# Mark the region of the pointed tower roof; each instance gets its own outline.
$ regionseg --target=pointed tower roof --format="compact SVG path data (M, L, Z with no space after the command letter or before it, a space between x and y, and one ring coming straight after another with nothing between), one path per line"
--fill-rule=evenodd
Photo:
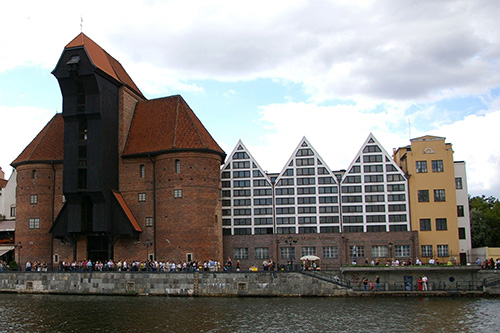
M64 121L61 113L54 116L32 141L16 159L11 164L14 168L21 164L32 163L45 163L53 161L57 161L62 162L64 154Z
M180 95L175 95L169 97L161 98L137 103L126 144L123 153L124 157L138 156L148 154L159 154L174 150L175 151L189 150L210 151L218 154L225 159L225 153L212 137L188 105Z
M97 44L83 33L78 34L72 41L65 46L65 50L83 47L95 67L99 69L108 75L136 92L139 96L144 97L139 89L120 63Z

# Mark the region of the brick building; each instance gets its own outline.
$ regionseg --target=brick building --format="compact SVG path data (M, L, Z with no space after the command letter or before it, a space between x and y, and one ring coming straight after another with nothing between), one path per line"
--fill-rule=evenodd
M56 264L62 260L78 260L88 258L92 260L123 259L195 260L222 259L221 205L219 200L220 178L220 165L224 162L225 154L180 95L152 100L147 100L118 61L82 33L66 46L53 73L59 83L63 98L63 112L55 116L17 158L12 164L17 170L17 208L16 241L23 243L21 263L29 260Z

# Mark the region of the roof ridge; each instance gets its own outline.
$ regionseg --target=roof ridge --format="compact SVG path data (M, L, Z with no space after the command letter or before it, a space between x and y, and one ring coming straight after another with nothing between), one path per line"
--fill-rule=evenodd
M188 115L189 119L195 130L198 135L199 139L201 140L202 144L206 149L208 146L200 132L198 128L197 124L193 119L192 115L194 115L194 113L189 106L184 100L181 96L180 97L184 103L184 107L186 107L192 112L186 112ZM201 121L200 122L201 124Z
M178 126L179 107L179 98L177 98L176 108L175 113L174 128L173 143L173 147L174 149L177 145L176 146Z
M57 114L56 115L55 114L43 129L42 128L41 136L40 136L38 141L33 148L30 153L27 157L26 160L30 160L33 155L37 150L37 149L43 140L45 136L46 136L48 131L53 125L52 121ZM27 148L30 146L28 145L26 148Z

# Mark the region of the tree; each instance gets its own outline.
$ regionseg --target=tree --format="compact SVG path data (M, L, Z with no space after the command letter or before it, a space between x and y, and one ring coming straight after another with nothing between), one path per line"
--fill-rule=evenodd
M486 246L493 247L500 247L500 202L492 196L488 197L482 196L473 197L469 199L472 245L473 248Z

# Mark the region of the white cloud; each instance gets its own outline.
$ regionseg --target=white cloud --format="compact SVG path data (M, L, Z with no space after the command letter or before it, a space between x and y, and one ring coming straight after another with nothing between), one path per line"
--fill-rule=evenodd
M242 139L260 164L271 172L280 172L303 135L307 137L309 141L323 158L330 168L338 170L347 168L371 131L383 145L390 154L393 147L398 147L410 143L403 136L390 130L391 124L385 120L392 117L394 123L406 122L404 115L398 109L398 105L388 106L386 111L378 113L369 113L362 107L353 105L325 106L303 103L287 103L270 105L262 107L262 120L268 127L271 133L262 138L260 142L251 144Z
M9 32L0 35L0 79L3 72L24 66L38 66L52 71L65 45L80 32L80 17L83 17L83 31L122 63L144 94L149 97L169 95L185 92L206 93L205 81L241 81L266 78L279 82L291 82L301 86L307 97L283 96L288 103L262 106L262 126L270 129L268 135L246 144L262 165L279 172L302 136L306 136L333 169L346 168L371 130L387 150L408 144L408 120L411 124L412 138L433 131L454 144L457 159L467 160L471 191L491 191L499 196L498 167L500 153L495 135L500 99L496 90L500 87L500 8L497 1L323 1L289 0L240 2L227 0L205 1L100 1L94 0L78 3L57 0L48 5L41 1L29 0L21 2L5 2L0 13L0 31ZM52 116L52 111L0 107L2 119L9 117L9 127L27 130L2 133L1 142L21 143L11 151L2 149L3 166L12 161ZM478 100L475 106L459 106L445 111L436 103L471 96ZM225 95L244 100L245 92L227 90ZM344 101L346 105L325 106L333 101ZM28 116L10 118L14 111ZM44 118L36 122L36 111Z
M6 178L10 175L11 171L10 163L14 161L42 129L45 124L55 115L53 111L38 108L18 106L20 107L6 107L0 105L0 119L2 119L2 124L8 124L3 126L0 132L0 140L2 147L0 157L0 166L6 174ZM8 123L4 122L8 118Z
M468 180L469 192L474 195L493 195L499 198L500 180L500 135L498 135L498 124L500 124L500 111L496 111L481 115L472 115L465 118L465 119L449 125L441 126L439 134L447 138L447 141L453 144L455 160L462 160L466 161Z

